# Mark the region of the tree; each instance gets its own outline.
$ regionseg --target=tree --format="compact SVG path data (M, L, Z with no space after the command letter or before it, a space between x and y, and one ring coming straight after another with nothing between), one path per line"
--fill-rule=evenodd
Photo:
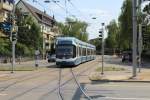
M78 20L74 20L70 18L67 18L65 24L61 23L59 23L57 24L61 30L61 31L64 37L65 36L75 37L81 40L86 41L88 40L88 33L86 31L88 24L84 22Z
M108 36L106 40L106 44L107 48L112 49L113 49L113 50L115 54L115 51L118 47L119 49L119 41L120 43L119 39L120 41L119 34L119 28L115 20L112 20L108 26L107 27L108 32Z
M95 38L95 39L88 40L90 41L88 42L96 46L96 51L99 55L101 51L101 48L102 42L99 38Z
M34 21L34 19L29 15L24 16L22 12L21 13L19 9L16 9L17 20L18 30L18 44L20 44L16 46L20 48L16 48L18 51L18 49L23 51L21 51L21 52L34 50L38 48L39 49L43 48L42 47L42 34L40 30L40 26ZM27 52L25 53L24 54L30 53L34 53L32 52ZM23 46L26 46L24 49ZM26 49L28 48L29 50Z
M118 21L119 19L120 31L120 44L121 42L120 46L122 46L119 48L124 49L131 49L132 47L132 1L130 0L125 0L121 9L121 16L120 14Z

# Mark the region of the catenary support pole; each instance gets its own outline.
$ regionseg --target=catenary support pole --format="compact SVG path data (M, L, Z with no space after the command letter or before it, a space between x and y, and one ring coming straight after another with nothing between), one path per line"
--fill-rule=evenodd
M102 23L102 68L101 73L103 76L104 72L104 23Z
M139 24L139 29L138 42L138 52L139 56L138 61L139 72L141 72L141 60L142 46L142 26L143 25Z
M132 50L132 55L133 61L132 59L133 63L132 61L133 65L133 75L131 76L136 77L137 75L136 71L137 73L136 69L137 71L137 20L136 7L137 0L132 0L132 9L133 15L132 15L133 29L133 43L132 47L133 45Z
M13 22L12 24L11 33L11 39L10 39L12 43L12 62L11 60L12 66L11 73L14 73L15 59L15 48L16 40L13 40L12 35L13 30L15 23L14 24L15 16L15 0L13 2L12 18Z

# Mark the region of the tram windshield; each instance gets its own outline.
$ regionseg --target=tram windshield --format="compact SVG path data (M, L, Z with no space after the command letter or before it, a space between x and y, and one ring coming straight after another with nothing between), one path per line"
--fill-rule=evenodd
M57 46L56 53L56 57L59 58L72 58L73 56L73 46Z

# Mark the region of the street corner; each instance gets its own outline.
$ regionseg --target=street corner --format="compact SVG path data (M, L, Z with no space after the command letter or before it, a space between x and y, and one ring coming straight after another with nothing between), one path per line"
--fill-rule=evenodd
M102 74L97 72L93 72L89 75L89 79L92 81L126 81L130 79L132 77L129 75L121 75L123 74L117 75L106 75L108 74L104 75L100 75Z
M89 77L89 80L94 81L103 79L102 78L102 77L100 73L96 72L91 72L88 77Z
M146 71L142 70L144 71L136 75L138 76L135 77L130 77L129 81L136 82L146 82L150 83L150 72L148 71Z

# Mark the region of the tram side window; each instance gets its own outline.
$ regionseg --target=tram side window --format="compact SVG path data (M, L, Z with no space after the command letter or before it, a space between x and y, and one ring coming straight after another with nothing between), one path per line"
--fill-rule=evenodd
M89 55L91 55L91 49L89 49Z
M82 48L82 56L85 56L85 48Z
M92 50L93 52L93 56L94 54L94 50Z
M82 48L82 56L84 56L84 48Z
M92 48L92 55L94 55L94 50Z
M82 54L82 50L80 46L79 48L79 56L83 55Z
M90 49L88 49L88 55L90 55Z
M87 47L86 49L86 57L87 55Z
M76 56L78 56L78 47L76 47Z
M73 46L73 58L77 57L76 56L76 48L77 47Z

